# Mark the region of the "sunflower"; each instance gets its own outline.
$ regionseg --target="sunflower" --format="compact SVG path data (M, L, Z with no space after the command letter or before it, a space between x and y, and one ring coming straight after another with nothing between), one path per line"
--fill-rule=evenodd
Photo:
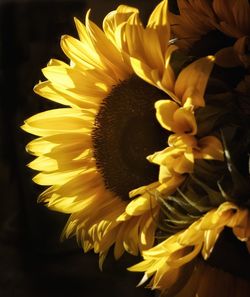
M171 69L167 67L171 49L161 44L169 34L169 26L166 21L167 2L163 0L152 14L146 28L142 27L137 9L122 5L105 17L102 31L89 19L90 11L86 16L85 25L75 18L79 39L64 35L61 40L61 47L70 61L69 65L53 58L42 71L47 80L35 86L35 92L44 97L69 107L42 112L28 119L22 129L40 137L27 144L27 151L38 157L28 166L41 172L33 178L36 183L50 187L40 195L39 201L46 203L50 209L71 214L62 236L75 235L85 251L92 249L100 255L100 266L110 247L115 243L114 252L115 258L119 258L125 250L132 254L137 254L141 250L153 245L156 225L149 210L151 205L151 201L146 201L147 207L137 204L133 207L135 215L126 214L125 210L129 203L129 191L146 184L145 191L155 186L157 179L157 168L149 168L144 158L150 152L155 150L154 146L160 146L163 138L162 131L158 128L152 112L154 101L162 96L162 91L153 87L137 77L131 65L129 51L135 42L134 60L138 61L137 52L149 67L157 67L161 76L167 76ZM148 34L152 35L158 43L149 52L145 50ZM140 144L146 129L152 136ZM161 57L155 66L155 58L159 53ZM148 95L146 98L142 95L145 90ZM143 34L145 41L138 40ZM147 127L143 127L143 122L148 122ZM126 45L128 52L122 51ZM156 218L154 206L152 212ZM175 188L172 182L171 187Z
M169 42L170 29L167 17L167 1L162 1L151 14L146 27L142 26L137 9L122 5L105 17L102 31L89 19L90 11L86 15L85 25L75 18L79 39L64 35L61 40L61 47L71 63L52 59L42 71L47 80L36 85L34 89L41 96L66 106L62 108L42 112L27 119L22 128L26 131L40 137L27 144L27 151L37 157L28 167L41 172L34 177L35 182L44 186L51 186L39 196L39 201L45 203L50 209L71 214L63 232L63 238L75 235L85 251L92 249L100 255L100 266L110 247L114 244L114 253L116 260L126 251L134 255L151 247L154 243L160 207L151 193L155 191L169 195L186 179L185 173L192 171L192 165L187 169L178 170L174 164L168 166L169 175L162 178L162 168L166 166L149 157L153 163L148 162L146 157L166 147L166 141L169 135L169 145L174 145L172 158L176 154L192 163L197 158L221 158L221 144L213 137L199 140L195 139L195 130L189 131L190 125L195 127L194 109L205 104L203 98L208 79L213 66L213 59L209 57L195 61L176 74L170 64L172 54L178 48ZM168 114L170 129L158 123L155 117L154 104L160 99L172 104L175 108L175 115ZM189 138L185 150L181 149L184 135ZM171 126L173 121L178 129ZM176 139L180 136L182 144ZM213 153L209 153L211 145Z
M249 190L250 119L249 96L250 83L248 69L249 63L246 48L248 42L250 14L248 0L235 0L228 2L214 1L178 1L180 16L168 12L168 1L164 0L157 5L145 26L141 22L138 9L122 5L105 16L102 30L90 20L90 11L86 13L85 24L75 19L79 40L67 35L62 37L61 46L70 63L52 59L42 71L47 80L36 85L34 89L37 94L65 106L37 114L26 120L22 129L39 137L27 144L27 151L37 157L28 166L40 172L33 179L38 184L48 187L39 197L39 201L46 204L50 209L70 215L61 238L75 236L85 252L92 249L99 254L100 268L109 250L113 245L115 259L120 258L125 251L133 255L141 253L144 259L128 270L145 272L141 284L147 281L152 289L158 289L167 296L185 297L208 296L210 283L220 279L234 287L236 295L246 297L250 286L245 280L248 276L240 267L249 257L250 235ZM220 243L227 243L224 237L227 232L241 247L229 251L233 260L226 262L220 258L227 246L218 251ZM207 47L209 38L214 41L223 35L222 43L217 47ZM214 296L223 296L223 287L219 284L213 287ZM240 66L240 76L235 67L223 72L218 68ZM239 257L239 264L233 266ZM226 72L231 73L227 78Z
M242 0L224 1L216 0L204 1L196 0L192 1L186 0L178 0L179 15L170 12L169 18L172 28L173 37L177 39L177 44L191 53L197 55L216 54L216 63L221 66L226 67L233 67L241 65L248 67L250 62L248 53L250 29L250 6L248 0Z

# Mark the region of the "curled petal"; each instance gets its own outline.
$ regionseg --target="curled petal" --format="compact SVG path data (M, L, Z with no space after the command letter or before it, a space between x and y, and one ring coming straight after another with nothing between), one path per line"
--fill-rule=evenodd
M156 113L156 117L158 121L161 125L164 128L168 130L173 131L175 130L174 114L179 107L178 104L170 100L160 100L155 103Z
M192 106L186 107L180 107L177 103L170 100L160 100L155 103L156 113L156 117L161 126L166 129L173 132L181 134L181 133L185 133L193 135L197 133L197 126Z
M197 125L194 114L192 109L186 108L179 108L174 114L175 129L173 131L176 133L184 133L192 135L195 135L197 132Z
M175 85L175 93L182 101L183 105L187 99L190 98L192 99L192 104L196 107L200 106L204 106L204 95L208 80L213 67L214 62L215 58L212 56L207 56L207 57L199 59L194 62L190 64L180 72Z

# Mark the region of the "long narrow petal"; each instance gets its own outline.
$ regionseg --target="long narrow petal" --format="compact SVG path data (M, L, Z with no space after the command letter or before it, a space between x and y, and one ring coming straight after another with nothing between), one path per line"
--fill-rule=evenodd
M136 8L125 5L119 5L116 10L112 11L108 14L106 16L103 21L103 29L108 39L111 40L114 45L118 44L117 43L117 34L116 34L118 27L122 24L126 23L131 15L137 13L138 15L139 11Z
M148 21L147 27L152 28L156 31L158 36L161 47L163 53L165 53L166 49L167 49L168 43L170 36L170 25L168 19L168 0L162 0L156 7L150 16L149 20Z

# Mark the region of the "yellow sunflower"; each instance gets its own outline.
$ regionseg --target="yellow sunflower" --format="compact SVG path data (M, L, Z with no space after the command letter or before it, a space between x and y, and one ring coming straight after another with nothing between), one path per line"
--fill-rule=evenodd
M100 265L109 249L115 242L114 253L116 258L120 257L125 250L134 254L153 245L156 225L152 217L158 217L155 202L151 203L149 190L159 185L157 181L158 169L147 163L146 156L165 144L164 134L154 118L154 102L165 94L161 89L168 87L169 78L173 78L173 71L169 66L170 54L176 47L168 45L170 31L167 19L167 1L162 1L151 14L146 29L140 22L138 9L122 5L105 17L102 30L89 20L89 11L86 16L85 25L75 18L79 40L69 36L62 36L61 47L70 60L69 64L53 59L49 63L42 71L47 80L35 86L35 92L44 97L69 107L42 112L28 119L22 129L40 137L27 144L27 151L38 157L28 165L33 169L41 172L33 178L36 183L50 187L40 195L39 201L46 203L50 209L71 214L64 231L64 236L76 235L78 240L86 251L93 248L100 256ZM144 184L143 196L133 200L133 205L129 203L129 192ZM136 76L136 72L144 72L143 64L147 69L147 82L157 82L157 89ZM178 185L180 180L173 180L166 185L171 193ZM150 134L148 138L144 139L146 132ZM154 40L150 47L148 41Z
M170 287L176 284L186 264L190 262L201 252L204 259L208 259L220 234L226 226L231 228L235 236L242 241L246 243L249 250L250 244L250 214L248 209L243 209L230 202L225 202L216 209L210 211L198 220L192 224L187 229L173 235L164 241L152 248L143 252L144 261L128 269L131 271L140 271L145 273L141 283L143 283L152 277L149 285L152 289L159 289L163 291L168 291ZM207 286L211 284L208 279L208 273L205 268L205 273L200 266L206 264L198 264L197 270L186 285L183 285L182 291L174 296L198 296L210 296L211 292ZM242 294L236 296L248 296L250 285L245 281L236 281L234 285L241 285L238 291ZM213 290L214 294L212 296L228 296L224 292ZM229 279L235 281L235 279L229 276ZM199 278L202 283L196 283ZM204 281L201 280L204 276ZM219 285L215 287L218 289ZM213 272L212 268L209 269ZM201 274L207 274L206 276Z
M28 167L41 172L34 177L34 181L42 186L51 186L40 195L39 201L45 203L50 209L71 214L62 236L68 237L74 235L85 251L92 249L100 255L101 265L110 247L114 244L114 253L116 260L126 251L134 255L151 247L154 243L160 207L152 192L157 191L166 195L173 193L186 177L186 173L192 172L192 166L186 166L187 162L193 163L195 158L222 159L220 141L213 136L203 139L196 139L194 110L204 105L204 94L207 82L213 66L213 58L209 57L195 61L176 74L170 65L171 55L177 48L169 42L170 36L170 28L167 16L167 1L163 0L153 11L145 28L141 23L137 9L122 5L107 15L103 23L103 31L89 19L90 11L86 16L85 25L75 19L79 39L68 36L62 36L61 47L70 61L69 64L53 58L42 71L47 80L35 86L35 93L67 107L46 111L33 116L26 120L22 129L39 137L27 144L27 151L37 157ZM177 156L186 160L182 170L178 170L174 162L169 162L168 171L172 173L162 179L162 168L166 168L166 164L152 160L157 166L147 161L146 157L165 148L168 137L173 159ZM158 112L164 120L157 122L154 107L155 101L162 100L168 102L171 97L172 106L171 113ZM183 147L185 136L189 141Z
M232 67L242 65L249 68L250 62L247 50L249 46L250 24L250 5L248 0L240 0L224 1L216 0L204 1L196 0L192 1L188 0L178 0L179 15L170 12L169 18L172 28L173 37L177 39L178 46L188 50L193 54L216 54L216 63L224 67Z

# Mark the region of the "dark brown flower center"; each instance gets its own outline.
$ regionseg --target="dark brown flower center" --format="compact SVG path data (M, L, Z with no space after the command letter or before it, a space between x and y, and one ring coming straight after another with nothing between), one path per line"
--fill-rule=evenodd
M156 119L154 104L157 100L165 98L166 94L134 75L113 88L112 92L105 98L95 119L95 126L92 134L95 158L98 169L102 175L106 187L124 200L128 200L128 194L130 190L146 185L158 180L159 166L152 164L146 160L146 157L154 152L165 148L168 136L167 131L160 126Z

